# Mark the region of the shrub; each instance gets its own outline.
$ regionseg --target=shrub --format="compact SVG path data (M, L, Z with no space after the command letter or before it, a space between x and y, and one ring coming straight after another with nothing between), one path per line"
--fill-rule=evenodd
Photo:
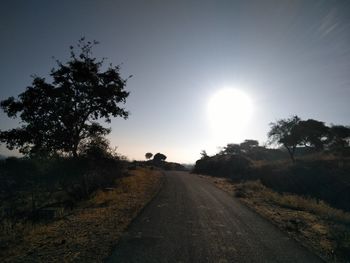
M235 180L239 179L243 179L249 174L251 163L248 159L240 155L214 155L216 156L202 158L196 162L193 172L205 174L215 176L228 177Z

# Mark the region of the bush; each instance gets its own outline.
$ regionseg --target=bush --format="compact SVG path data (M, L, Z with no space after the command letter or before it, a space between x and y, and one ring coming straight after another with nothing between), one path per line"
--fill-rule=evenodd
M41 210L45 211L51 207L62 208L73 207L76 202L87 198L98 189L108 187L114 184L117 178L122 176L122 172L125 162L115 158L103 158L95 159L86 157L74 158L69 158L58 157L54 158L40 159L16 158L10 158L0 161L0 197L1 201L0 210L0 221L11 219L11 222L17 222L17 220L36 219L38 214L42 214Z
M311 197L323 200L335 207L349 211L350 211L350 180L349 176L350 170L350 165L345 165L341 167L338 164L338 160L334 159L328 160L298 160L294 165L268 165L254 169L252 173L256 179L260 179L263 184L279 192L288 192Z
M240 155L217 155L210 157L205 157L197 161L193 170L196 173L222 177L228 177L234 180L238 180L246 178L250 171L251 162L246 158Z

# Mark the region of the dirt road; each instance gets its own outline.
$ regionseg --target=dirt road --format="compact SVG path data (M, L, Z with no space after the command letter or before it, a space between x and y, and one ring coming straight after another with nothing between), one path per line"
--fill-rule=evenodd
M107 262L295 262L323 262L296 242L287 236L270 223L244 206L226 193L218 189L206 180L194 175L184 172L166 172L166 181L161 191L158 195L132 224Z

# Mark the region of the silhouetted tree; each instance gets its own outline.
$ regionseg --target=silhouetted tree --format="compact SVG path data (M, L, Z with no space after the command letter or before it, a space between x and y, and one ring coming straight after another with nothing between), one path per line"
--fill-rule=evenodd
M250 167L250 161L245 157L241 155L235 154L230 155L228 154L218 154L213 156L207 156L206 158L202 158L196 161L193 171L200 174L206 174L214 176L226 177L230 177L232 179L242 179L248 174Z
M297 116L294 116L288 119L281 119L274 123L270 123L271 128L268 134L270 144L276 143L284 146L287 150L289 154L292 161L294 162L295 160L294 156L296 147L301 141L300 133L297 131L297 127L301 119Z
M161 153L156 153L153 158L154 161L156 162L160 162L165 161L167 157L163 154Z
M330 150L343 155L344 154L346 149L349 149L350 145L350 127L348 127L341 125L335 125L330 127L329 132L329 146Z
M248 153L251 151L255 148L259 147L259 142L257 140L247 139L243 142L239 144L241 145L239 145L241 149L241 151L245 151L243 152Z
M122 116L126 120L128 112L118 104L124 103L129 94L125 89L126 79L121 78L119 66L110 65L106 70L102 70L104 60L98 60L92 56L92 47L98 42L86 42L83 38L78 41L79 54L76 54L74 47L70 46L70 60L64 64L57 60L58 67L53 69L50 75L53 79L53 83L49 83L43 78L35 76L31 85L15 99L11 97L1 102L1 107L9 117L15 118L19 115L23 124L17 128L0 132L0 141L7 144L8 149L18 148L24 154L52 153L54 152L69 153L77 157L80 142L93 136L104 136L111 131L104 127L96 120L103 119L109 123L112 117Z
M301 141L300 143L306 147L312 147L319 151L324 149L323 148L327 141L329 133L329 127L326 126L324 122L319 121L311 119L307 119L306 121L300 120L295 129L295 132L298 133L298 137L299 135Z
M207 152L204 150L203 149L200 153L201 157L201 159L207 158L208 156Z
M149 152L148 151L145 155L145 158L148 160L152 158L153 154Z
M107 158L112 157L112 150L111 150L109 141L105 138L101 136L92 136L91 138L87 139L83 142L80 144L79 149L80 154L89 158L99 159L100 158Z
M235 144L232 143L228 144L223 148L219 154L229 155L240 154L241 154L241 148L239 144Z

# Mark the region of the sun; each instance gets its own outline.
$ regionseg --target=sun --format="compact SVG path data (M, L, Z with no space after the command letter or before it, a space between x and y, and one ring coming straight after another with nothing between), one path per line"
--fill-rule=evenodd
M239 89L229 88L225 88L218 91L210 97L208 104L208 114L209 122L216 138L222 140L224 143L237 142L244 139L244 131L253 114L253 103L249 95Z

